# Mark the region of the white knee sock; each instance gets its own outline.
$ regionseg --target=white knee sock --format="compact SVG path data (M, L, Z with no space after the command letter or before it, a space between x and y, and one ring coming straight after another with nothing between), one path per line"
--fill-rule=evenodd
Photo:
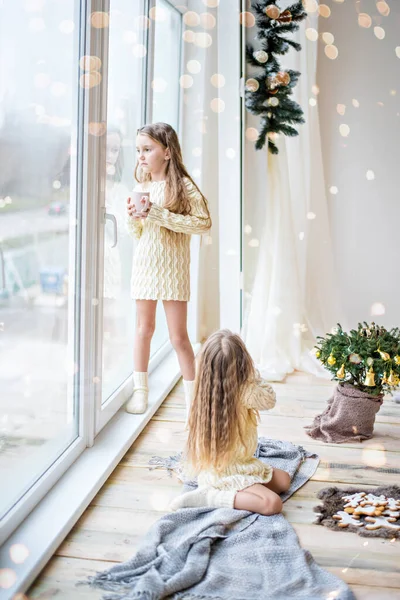
M139 414L143 413L147 410L148 396L148 372L135 372L134 370L133 377L134 387L133 394L131 398L126 405L126 411L132 414Z
M183 494L175 498L170 504L169 508L172 512L182 508L200 507L221 508L234 508L234 501L236 492L231 490L222 490L206 488L198 488L194 490Z
M189 426L188 425L188 423L191 405L193 400L194 393L195 381L193 380L183 380L185 399L186 412L185 427Z

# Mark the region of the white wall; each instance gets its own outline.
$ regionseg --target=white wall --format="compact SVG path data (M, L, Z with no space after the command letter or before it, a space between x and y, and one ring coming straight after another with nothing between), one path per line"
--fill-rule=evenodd
M347 321L353 326L360 320L374 320L387 326L399 325L400 267L400 197L398 189L398 172L400 165L400 60L396 57L395 48L399 43L398 30L400 19L400 2L389 2L391 10L389 17L380 16L373 0L364 0L361 9L372 17L373 23L370 29L360 28L354 2L329 3L332 12L329 18L319 18L320 32L328 31L334 35L339 54L337 60L330 60L325 56L323 40L319 40L317 81L320 89L318 98L325 177L328 194L334 253L340 289ZM387 311L383 317L371 317L371 305L376 302L382 302ZM374 34L375 25L385 29L386 37L380 41ZM338 129L342 123L351 127L347 138L341 136ZM336 110L337 104L345 104L345 113L342 117ZM365 176L368 170L374 171L375 179L369 182ZM329 194L330 186L338 187L338 195ZM359 101L359 109L353 106L352 99Z

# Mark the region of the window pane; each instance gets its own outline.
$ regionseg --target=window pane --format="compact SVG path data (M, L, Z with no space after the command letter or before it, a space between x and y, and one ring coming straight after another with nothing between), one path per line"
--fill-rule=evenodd
M133 351L135 320L135 304L131 297L130 285L133 253L137 242L127 234L125 224L127 199L134 185L134 170L136 158L136 131L142 124L142 110L145 91L143 75L147 58L146 41L148 19L143 19L142 2L133 3L129 0L110 0L110 25L108 89L108 118L106 164L107 179L106 194L106 212L116 218L117 232L117 242L114 247L114 225L110 219L106 220L104 246L104 309L103 332L103 376L102 399L104 403L133 371ZM152 356L168 339L167 327L161 306L159 306L156 331L152 341L151 352ZM150 27L155 27L151 21Z
M181 14L165 0L156 0L155 22L154 77L152 86L153 90L153 122L163 121L168 123L178 131L179 125L179 96L180 86L179 82L180 72L181 30Z
M68 0L47 3L43 0L14 0L0 3L0 205L0 481L7 481L0 496L0 517L5 513L59 456L78 435L78 418L74 395L77 357L74 353L75 328L79 322L73 304L75 281L75 175L70 175L71 163L75 174L75 166L70 154L76 146L78 58L78 1Z

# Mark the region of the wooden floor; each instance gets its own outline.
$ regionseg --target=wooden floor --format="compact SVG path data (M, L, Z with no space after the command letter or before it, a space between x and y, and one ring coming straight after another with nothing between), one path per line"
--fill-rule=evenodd
M379 538L366 539L350 532L335 532L312 523L315 517L312 508L319 503L315 495L320 489L330 485L356 484L360 488L400 483L400 406L388 397L378 414L373 439L363 443L336 445L323 444L312 440L305 435L303 426L322 409L333 384L299 374L291 377L283 384L275 384L278 400L274 410L263 414L259 435L292 441L318 453L321 461L315 476L284 504L284 514L293 525L303 546L309 550L320 565L348 582L359 600L389 600L400 599L400 539L393 542ZM148 461L154 455L168 456L181 450L185 441L183 388L179 383L168 397L140 437L136 441L27 594L30 599L85 600L100 598L101 593L86 587L75 587L76 582L97 571L129 558L134 554L147 530L166 510L168 503L180 490L180 483L162 470L148 470Z

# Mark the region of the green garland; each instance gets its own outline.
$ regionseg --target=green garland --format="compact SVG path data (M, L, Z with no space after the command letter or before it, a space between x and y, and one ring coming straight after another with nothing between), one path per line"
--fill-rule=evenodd
M268 137L268 149L273 154L278 154L278 149L273 139L277 133L289 136L295 136L299 133L292 125L304 123L303 112L299 104L291 99L292 91L298 80L300 73L292 70L282 71L277 56L286 54L291 47L297 51L301 51L301 45L284 36L299 29L299 23L307 16L301 0L290 6L281 13L277 5L277 0L262 0L254 3L252 7L255 13L258 30L257 37L261 42L261 48L255 51L252 45L246 44L246 59L249 64L263 70L260 74L247 80L245 88L245 106L252 114L261 116L261 129L255 145L256 149L262 149Z
M394 328L388 331L383 327L378 326L374 323L368 325L365 321L363 324L359 323L357 330L352 330L348 333L344 332L339 323L336 332L332 334L327 334L325 338L318 337L318 343L315 349L315 355L321 362L333 375L332 379L349 383L373 395L379 395L386 392L391 393L400 383L400 332L398 328Z

